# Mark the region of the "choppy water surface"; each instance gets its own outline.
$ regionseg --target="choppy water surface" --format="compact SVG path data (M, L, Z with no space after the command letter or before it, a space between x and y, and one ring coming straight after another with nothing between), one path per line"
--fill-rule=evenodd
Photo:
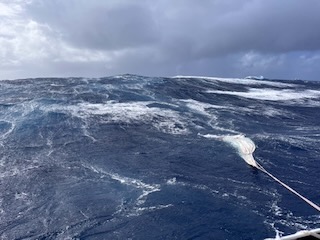
M231 79L195 77L153 78L131 75L123 75L96 79L71 78L63 79L31 79L0 82L0 239L236 239L261 239L274 236L276 229L286 233L320 226L320 216L316 211L263 174L247 165L234 148L221 139L229 135L244 134L256 144L255 157L266 169L316 203L320 204L319 192L320 134L320 84L316 82Z

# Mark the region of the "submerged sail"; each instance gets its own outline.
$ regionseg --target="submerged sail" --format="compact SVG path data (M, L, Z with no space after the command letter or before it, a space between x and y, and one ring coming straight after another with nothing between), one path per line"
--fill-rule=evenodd
M238 150L240 156L250 165L254 167L258 167L257 164L252 155L255 150L255 145L253 141L249 138L248 138L243 135L237 135L229 136L230 135L222 137L222 140L230 144L235 148Z
M243 135L234 135L232 136L226 136L222 137L222 140L229 143L235 148L238 150L240 156L250 165L257 168L265 173L288 190L300 198L314 208L319 211L320 211L320 207L316 204L311 201L283 182L269 172L262 166L254 160L252 153L253 153L255 149L255 145L253 141L249 138L248 138Z

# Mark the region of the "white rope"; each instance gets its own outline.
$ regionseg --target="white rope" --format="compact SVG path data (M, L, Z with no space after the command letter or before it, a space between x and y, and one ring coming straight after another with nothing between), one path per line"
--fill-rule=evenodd
M258 163L256 168L267 174L269 176L291 192L299 197L311 206L320 212L320 207L305 197L300 194L289 186L284 183L280 180L274 176L265 169Z

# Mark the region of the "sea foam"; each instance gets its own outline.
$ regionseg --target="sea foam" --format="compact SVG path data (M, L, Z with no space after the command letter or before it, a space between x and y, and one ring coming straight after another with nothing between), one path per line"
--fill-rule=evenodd
M251 99L261 100L276 101L285 101L294 100L309 99L313 99L320 98L320 91L314 90L308 90L300 91L289 89L280 89L282 90L276 89L266 88L262 89L254 88L249 88L247 92L229 91L213 90L209 90L206 92L211 93L233 95Z

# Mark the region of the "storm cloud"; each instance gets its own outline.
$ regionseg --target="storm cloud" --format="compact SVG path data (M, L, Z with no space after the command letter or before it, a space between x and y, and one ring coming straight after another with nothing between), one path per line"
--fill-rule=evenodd
M316 0L303 1L299 0L205 0L201 1L189 0L157 0L153 1L143 0L136 1L128 0L92 1L80 0L47 0L14 1L0 0L0 79L46 76L86 76L91 77L127 73L162 76L182 74L240 77L247 75L262 75L273 78L295 78L319 80L320 52L320 1Z

